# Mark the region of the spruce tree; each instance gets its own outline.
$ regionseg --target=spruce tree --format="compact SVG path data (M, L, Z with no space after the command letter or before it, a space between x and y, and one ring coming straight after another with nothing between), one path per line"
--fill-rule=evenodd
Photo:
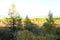
M46 18L47 22L43 24L45 25L43 25L45 30L46 30L46 33L50 33L51 35L51 33L55 34L56 32L56 31L53 18L53 13L52 15L51 11L49 11L48 17L47 20Z

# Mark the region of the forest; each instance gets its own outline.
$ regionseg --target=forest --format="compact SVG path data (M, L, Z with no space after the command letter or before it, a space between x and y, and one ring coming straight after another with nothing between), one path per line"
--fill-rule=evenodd
M14 8L15 8L13 4L12 11L11 13L10 11L8 15L11 17L5 19L8 21L6 21L7 23L6 27L0 27L0 40L60 40L60 26L58 27L57 28L55 24L54 21L55 23L53 15L50 11L48 14L48 17L46 19L47 22L46 22L39 28L36 24L32 23L29 17L27 15L25 18L24 25L22 25L22 19L24 19L19 16L21 15L14 15L15 11ZM57 19L56 17L55 19ZM59 19L60 19L60 18L59 17ZM1 20L0 19L0 21L1 21Z
M60 27L56 27L53 19L54 19L53 16L53 14L49 13L48 16L48 18L46 18L47 22L46 21L40 29L36 24L33 24L30 20L28 16L26 16L25 20L24 24L25 22L24 27L21 23L22 19L20 16L12 16L11 14L10 18L9 18L5 18L8 19L7 24L8 23L6 26L6 27L1 27L0 30L0 40L60 40ZM8 25L11 27L7 27L7 26ZM8 20L10 19L12 20Z

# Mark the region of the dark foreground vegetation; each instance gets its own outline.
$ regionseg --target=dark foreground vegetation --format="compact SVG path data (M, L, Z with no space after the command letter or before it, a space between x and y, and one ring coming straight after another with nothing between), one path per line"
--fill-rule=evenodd
M47 21L46 23L44 23L44 25L41 28L38 28L37 25L34 24L32 23L31 23L31 21L29 20L28 16L26 17L25 26L24 27L21 25L21 18L20 17L16 17L14 18L14 17L11 17L12 21L9 22L9 23L11 27L5 27L5 28L3 28L2 27L0 28L0 40L60 40L60 28L57 27L55 27L55 24L54 24L53 17L52 17L52 14L49 13L49 15L48 18L46 19ZM16 21L19 22L16 24ZM15 26L16 25L16 26Z

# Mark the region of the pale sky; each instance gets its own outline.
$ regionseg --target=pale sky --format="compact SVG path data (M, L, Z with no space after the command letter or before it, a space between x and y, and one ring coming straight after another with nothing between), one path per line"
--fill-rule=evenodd
M16 10L17 8L18 14L19 12L21 17L26 17L26 15L29 15L27 16L31 18L42 17L47 17L50 9L51 11L52 12L54 17L60 17L60 0L0 0L0 18L3 17L8 17L8 12L9 14L8 10L9 12L9 8L11 8L11 5L14 3L16 6Z

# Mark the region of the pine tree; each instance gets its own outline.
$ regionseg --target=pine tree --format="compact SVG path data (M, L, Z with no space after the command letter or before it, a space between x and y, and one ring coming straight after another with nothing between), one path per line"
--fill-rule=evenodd
M53 15L50 10L49 12L47 22L51 24L54 24Z
M29 16L26 16L25 23L25 29L29 29L31 26L31 22L29 18L27 17Z
M45 20L47 20L46 24L45 22L44 25L43 25L45 30L48 31L45 33L53 33L53 35L56 31L54 23L53 16L50 10L48 16L48 19Z
M16 40L17 38L17 34L18 30L21 25L19 24L21 24L21 20L20 16L17 12L15 8L15 4L13 4L11 9L9 10L9 14L7 15L9 15L11 20L10 20L9 24L11 24L10 27L13 37L14 37L13 40Z

